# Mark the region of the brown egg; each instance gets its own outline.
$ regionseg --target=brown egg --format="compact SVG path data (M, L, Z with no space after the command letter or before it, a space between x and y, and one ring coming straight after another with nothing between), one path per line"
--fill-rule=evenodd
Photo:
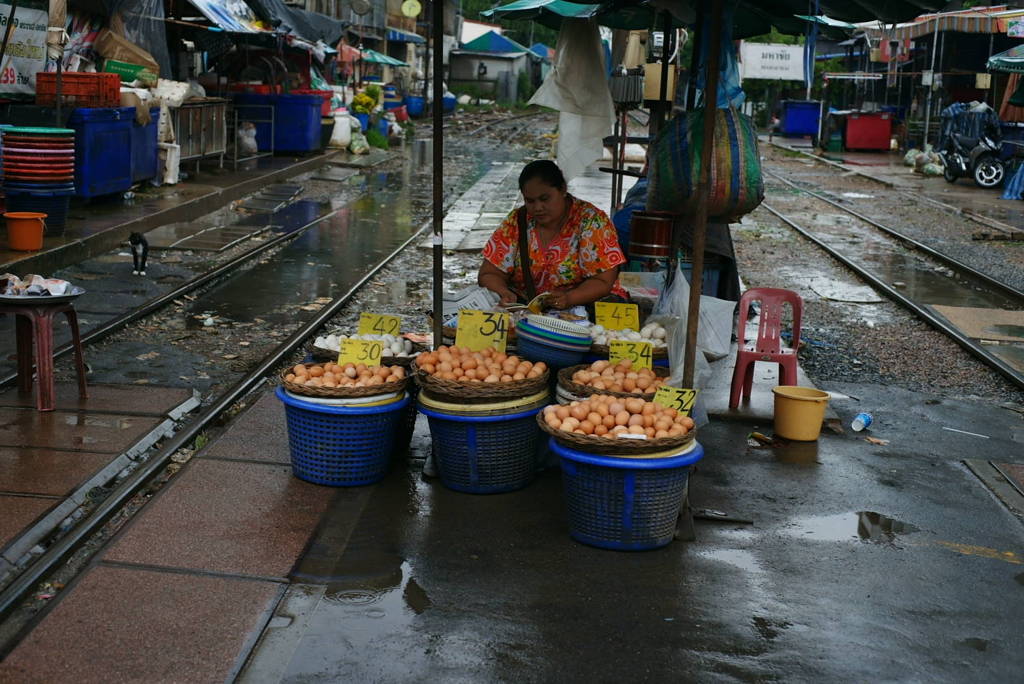
M308 375L308 369L303 365L300 364L293 367L292 371L295 375L300 376L304 376Z
M607 434L609 430L604 424L600 424L602 425L595 425L593 434L599 436L603 436Z
M285 377L285 381L289 382L293 382L296 378L296 375L293 373L288 373Z
M556 413L559 419L563 420L570 417L570 407L566 406L560 406L556 409Z
M658 406L652 402L646 402L643 407L641 413L646 416L655 416Z
M610 403L608 407L609 412L613 415L616 415L621 412L625 410L625 405L620 401L617 400Z
M690 430L691 430L695 427L695 423L691 417L685 416L681 422L682 426Z
M308 373L310 377L320 377L324 375L324 369L322 366L314 365L308 369Z
M644 428L645 434L648 439L652 439L656 437L656 432L654 428L649 426Z
M656 430L654 436L655 438L659 439L664 438L669 436L669 434L667 430L662 429L660 430Z
M632 426L628 428L629 434L644 435L646 436L645 428L641 426Z
M513 380L521 380L526 379L526 375L522 372L521 371L517 371L517 372L513 374Z
M630 415L628 420L627 425L631 427L634 426L643 426L643 415Z
M503 382L508 382L512 380L512 376L506 373L502 375L500 379L502 383Z
M637 388L637 384L635 380L629 378L625 378L622 383L622 387L624 392L634 392Z
M615 421L616 425L621 426L626 426L628 423L630 418L630 414L624 410L619 412L615 416Z
M585 408L577 404L570 409L570 415L574 418L581 421L587 418L588 413Z
M634 398L626 399L624 403L626 410L633 414L638 414L642 412L645 403L642 399Z
M594 424L589 421L585 420L580 423L579 428L584 434L589 435L593 433L595 428Z

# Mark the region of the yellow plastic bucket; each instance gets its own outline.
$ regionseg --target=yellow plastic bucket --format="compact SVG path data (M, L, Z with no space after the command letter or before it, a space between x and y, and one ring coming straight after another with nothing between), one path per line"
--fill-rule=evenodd
M819 437L830 394L821 390L796 386L777 386L772 389L774 396L774 431L777 436L796 441L815 441Z

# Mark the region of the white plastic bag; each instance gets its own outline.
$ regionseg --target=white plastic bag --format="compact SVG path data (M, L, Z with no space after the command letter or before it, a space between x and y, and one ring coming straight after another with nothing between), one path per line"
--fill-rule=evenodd
M731 349L733 318L736 303L701 294L697 342L698 349L711 361L726 357ZM670 286L663 291L661 297L654 308L654 313L678 317L683 323L683 328L687 319L690 293L690 287L681 269L677 267L676 276Z

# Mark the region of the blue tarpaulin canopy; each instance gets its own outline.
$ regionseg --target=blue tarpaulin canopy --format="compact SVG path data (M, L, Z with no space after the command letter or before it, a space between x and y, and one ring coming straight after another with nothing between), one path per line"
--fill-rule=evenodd
M426 42L422 36L395 28L387 27L387 40L390 42L404 42L418 44L422 44Z

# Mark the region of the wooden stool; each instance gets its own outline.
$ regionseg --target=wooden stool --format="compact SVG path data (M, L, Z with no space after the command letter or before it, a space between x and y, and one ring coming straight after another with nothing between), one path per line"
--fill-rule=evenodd
M86 375L76 311L69 302L49 303L36 299L24 304L0 303L0 314L11 314L16 316L18 383L19 392L24 394L31 393L33 381L33 360L38 376L37 410L52 411L55 407L53 352L53 318L60 313L65 313L71 331L74 348L80 398L87 398Z

